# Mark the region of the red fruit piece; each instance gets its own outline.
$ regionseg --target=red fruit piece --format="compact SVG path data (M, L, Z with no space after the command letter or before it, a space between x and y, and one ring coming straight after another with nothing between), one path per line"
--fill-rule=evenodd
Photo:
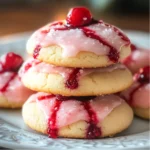
M75 7L77 8L72 8L69 12L66 19L68 25L74 27L78 27L83 26L89 24L92 20L92 16L90 12L87 8L83 7Z
M145 66L147 67L140 68L138 74L137 72L134 76L134 80L135 80L141 83L148 83L150 78L150 66Z
M132 52L138 49L137 48L134 44L133 44L131 44L131 50Z
M0 72L5 71L18 71L18 70L22 64L23 62L23 58L20 56L12 52L10 52L6 54L1 57L0 60L1 67L0 68Z

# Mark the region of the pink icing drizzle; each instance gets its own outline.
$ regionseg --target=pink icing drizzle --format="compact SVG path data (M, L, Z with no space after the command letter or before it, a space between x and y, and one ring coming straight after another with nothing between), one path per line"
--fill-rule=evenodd
M78 28L70 28L66 27L64 23L56 22L51 25L48 25L40 29L33 34L29 40L27 44L27 49L30 49L30 45L32 45L36 52L35 58L36 56L37 58L37 49L39 48L39 44L42 47L47 47L47 46L56 44L62 47L63 49L63 56L66 57L71 57L75 56L82 50L95 53L95 54L100 55L108 55L111 61L115 62L119 62L118 61L119 52L122 46L129 45L130 43L129 39L125 36L121 30L111 25L107 24L102 21L96 22L96 23L91 22L91 24L87 26Z
M9 101L18 102L25 102L30 95L34 93L33 92L25 87L24 87L17 74L18 73L10 72L2 72L4 73L0 73L0 96L5 96Z
M31 71L43 73L47 73L58 74L62 75L65 81L65 86L68 88L73 90L74 89L78 88L79 84L78 85L79 78L83 78L82 77L92 73L95 72L109 72L113 71L117 69L125 69L125 66L121 64L117 64L103 68L84 69L80 68L72 68L60 67L44 63L37 60L31 59L24 63L23 67L21 68L19 73L22 77L26 72Z
M95 138L101 135L101 131L99 127L97 127L97 122L102 122L105 117L116 107L120 105L122 103L122 99L114 95L104 96L93 98L88 97L88 100L80 100L80 97L68 97L56 96L45 93L40 92L36 94L35 94L30 97L26 103L30 103L36 101L39 107L44 113L48 121L48 132L50 137L56 138L59 128L66 126L75 122L77 122L83 120L89 123L89 125L87 129L86 137L89 138ZM85 99L87 99L86 96Z
M150 67L148 66L141 68L138 73L135 74L133 80L134 78L134 82L133 84L130 88L126 90L121 93L121 96L123 96L131 106L136 107L145 108L149 108L150 106L150 82L149 84L150 73L149 75Z
M121 97L122 97L133 107L146 108L150 108L150 83L142 85L141 84L136 82L136 83L133 84L130 88L126 90L121 93Z
M19 76L23 76L26 72L31 70L32 71L44 73L48 73L48 74L50 73L59 74L63 76L64 78L68 78L68 74L69 74L75 69L73 68L72 68L56 66L42 62L40 62L39 60L31 59L30 59L25 62L20 70L19 74L21 75ZM126 69L126 67L124 65L120 64L115 64L107 67L101 68L79 68L80 76L85 76L94 72L111 72L118 69Z
M131 55L126 58L123 62L132 72L133 73L137 72L141 67L149 65L150 59L150 54L149 50L141 48L138 47L132 44L131 49L132 47L132 51Z
M5 54L0 57L0 97L5 97L8 101L15 102L21 102L19 103L26 101L26 100L33 92L30 90L24 87L23 84L22 84L17 72L18 72L19 69L23 62L23 58L19 55L16 54L12 52L10 52Z

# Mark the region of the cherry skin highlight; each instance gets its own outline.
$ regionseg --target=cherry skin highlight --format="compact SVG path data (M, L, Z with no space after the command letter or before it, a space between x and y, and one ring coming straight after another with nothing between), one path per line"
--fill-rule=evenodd
M148 83L150 78L150 66L145 66L147 67L140 68L139 72L134 75L134 80L135 80L141 83L141 84Z
M68 27L69 26L75 27L79 27L89 24L92 20L92 16L90 12L87 8L83 7L75 7L77 8L72 8L69 12L66 19Z

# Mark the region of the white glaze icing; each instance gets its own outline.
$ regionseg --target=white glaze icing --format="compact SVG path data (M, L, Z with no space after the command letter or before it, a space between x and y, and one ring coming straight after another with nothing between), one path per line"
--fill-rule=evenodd
M75 56L81 51L93 52L94 53L98 55L107 55L110 49L108 46L104 45L97 40L95 39L90 38L86 36L85 35L82 30L78 28L66 30L54 30L54 28L60 28L64 27L64 25L60 25L52 26L52 27L48 24L35 32L30 38L27 43L27 49L35 49L36 45L40 45L43 47L47 47L51 45L57 45L63 48L63 54L62 52L63 57L71 57ZM109 26L104 23L97 23L99 24L94 24L87 27L85 28L92 29L95 33L96 35L100 36L112 46L119 52L121 49L121 47L130 44L130 42L128 41L123 40L120 35L117 34L119 33L114 31L114 26L110 25ZM43 30L47 30L49 31L48 33L42 32ZM117 28L122 34L126 37L123 32L119 29Z

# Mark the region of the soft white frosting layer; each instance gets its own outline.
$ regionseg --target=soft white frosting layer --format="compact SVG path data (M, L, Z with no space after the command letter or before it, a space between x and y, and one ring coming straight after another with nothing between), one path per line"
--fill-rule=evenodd
M62 102L59 109L57 113L56 120L56 124L57 128L58 128L69 125L70 124L83 120L88 122L89 120L88 112L85 109L82 102L72 98L72 99L64 101L62 101ZM99 96L90 100L90 102L89 100L90 106L95 113L99 122L102 122L105 117L114 109L122 103L123 101L122 99L115 95L108 95L106 96ZM44 113L47 119L51 118L52 112L53 114L52 110L54 110L54 107L57 100L56 97L49 98L42 100L38 100L39 95L40 96L45 96L50 94L40 92L30 96L30 97L26 103L36 102L39 107Z
M57 45L63 48L63 56L66 57L71 57L75 56L81 51L93 52L94 53L98 55L107 55L109 52L110 48L97 40L86 36L82 30L81 28L78 28L66 30L56 30L53 28L64 28L64 25L60 25L52 26L49 24L45 26L36 31L30 38L27 43L27 50L34 49L37 45L41 45L43 47L47 47L51 45ZM122 35L128 39L121 30L117 28L117 31L114 28L114 26L103 23L105 22L100 22L102 23L93 24L86 27L86 28L91 30L98 36L99 36L113 47L119 52L121 49L121 47L130 44L130 41L123 40L121 36L117 33L121 32Z

